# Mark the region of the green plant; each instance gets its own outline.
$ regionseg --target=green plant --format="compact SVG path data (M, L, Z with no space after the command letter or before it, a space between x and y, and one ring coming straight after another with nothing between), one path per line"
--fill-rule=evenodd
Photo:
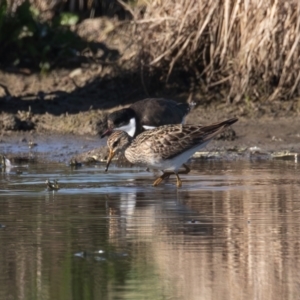
M76 57L85 46L86 43L78 36L70 30L69 25L75 25L78 21L78 17L74 14L68 13L62 14L48 22L44 22L39 19L39 12L31 6L28 0L26 0L17 8L16 12L12 14L8 13L8 10L6 1L1 1L0 8L0 65L4 65L25 66L31 68L36 68L44 72L53 67L65 62L70 58Z

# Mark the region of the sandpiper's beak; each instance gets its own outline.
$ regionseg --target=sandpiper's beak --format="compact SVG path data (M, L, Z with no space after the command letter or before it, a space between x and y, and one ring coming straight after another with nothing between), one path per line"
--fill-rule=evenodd
M104 138L106 136L111 134L113 130L110 128L106 130L105 130L100 137L100 138Z
M109 155L107 160L106 169L105 167L105 171L106 173L108 169L111 161L115 155L115 152L112 150L110 150Z

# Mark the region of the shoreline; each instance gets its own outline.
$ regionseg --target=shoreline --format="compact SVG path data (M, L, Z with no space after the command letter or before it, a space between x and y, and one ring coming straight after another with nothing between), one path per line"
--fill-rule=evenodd
M241 119L231 127L236 133L234 140L212 140L201 153L196 153L195 157L216 157L249 159L250 156L262 159L280 158L293 160L295 154L300 154L300 120L287 118L273 118L255 119L239 118ZM100 162L105 160L107 152L106 145L106 139L101 139L97 136L93 135L83 135L47 132L2 132L0 147L0 152L13 159L19 157L30 157L33 152L39 161L62 162L67 164L71 158L76 158L85 163L90 162ZM199 112L195 111L188 116L188 123L195 121ZM32 143L37 145L35 147L29 148ZM206 120L202 124L210 124Z

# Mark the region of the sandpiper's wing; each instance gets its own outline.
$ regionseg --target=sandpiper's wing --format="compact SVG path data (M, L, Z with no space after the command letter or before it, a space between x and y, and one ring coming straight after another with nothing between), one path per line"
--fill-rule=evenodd
M150 131L146 131L141 134L135 139L131 145L133 147L143 144L151 148L152 152L157 154L163 159L170 159L190 149L200 145L208 141L221 132L226 128L237 121L237 118L233 118L222 122L216 123L208 126L186 125L168 125L157 128Z

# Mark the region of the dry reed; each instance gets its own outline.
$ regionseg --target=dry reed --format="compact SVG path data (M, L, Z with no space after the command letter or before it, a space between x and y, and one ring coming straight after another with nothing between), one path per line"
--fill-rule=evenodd
M145 7L145 11L143 15L136 13L135 18L136 29L135 35L139 48L138 58L145 68L153 71L159 69L163 71L163 77L166 81L175 68L181 69L193 74L199 81L204 81L207 88L228 88L228 100L255 99L286 99L300 95L300 2L296 0L198 0L150 0Z

